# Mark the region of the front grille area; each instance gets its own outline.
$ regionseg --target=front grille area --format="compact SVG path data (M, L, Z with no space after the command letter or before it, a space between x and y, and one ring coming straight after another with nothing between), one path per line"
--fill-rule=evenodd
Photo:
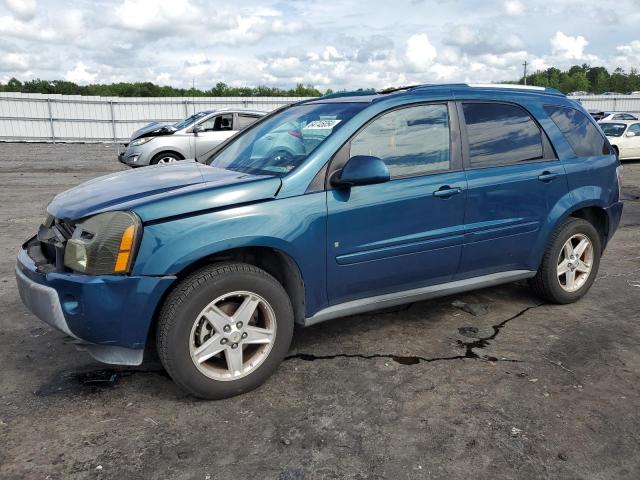
M40 226L37 235L25 244L28 254L34 262L38 271L45 273L56 271L60 272L64 271L64 253L66 242L72 236L75 229L75 225L69 222L51 217L49 216L45 222Z

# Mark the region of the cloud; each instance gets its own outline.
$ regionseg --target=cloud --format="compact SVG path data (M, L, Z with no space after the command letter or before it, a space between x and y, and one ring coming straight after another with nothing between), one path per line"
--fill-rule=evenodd
M0 19L0 35L22 39L45 42L57 40L59 35L54 29L28 23L11 16L2 16Z
M410 0L394 6L382 0L371 0L364 11L359 2L331 2L238 0L78 0L68 1L0 0L0 78L15 76L24 79L34 77L46 79L73 78L80 82L149 81L189 88L194 78L198 88L210 88L220 80L233 85L264 85L287 87L300 83L312 83L322 88L375 88L419 82L481 82L517 79L522 74L522 62L529 61L532 70L554 66L564 68L583 63L627 68L640 67L640 35L636 28L640 18L636 0L618 0L614 13L599 0L583 0L577 9L575 0L569 4L552 0L491 0L481 3L470 0L442 0L435 9L432 1ZM616 28L607 28L607 22L615 22Z
M9 54L0 55L0 72L19 72L23 73L29 70L30 66L30 62L27 55L16 53L7 53Z
M414 71L421 72L428 70L432 65L437 56L437 50L431 43L427 35L423 33L421 34L415 34L409 37L407 41L406 56L409 65Z
M445 40L445 44L459 48L464 53L475 55L479 55L487 53L504 53L522 50L525 46L524 42L517 33L506 31L500 26L496 26L479 28L472 26L463 24L450 27L450 34Z
M503 5L504 11L506 15L511 16L519 16L524 14L525 10L525 5L519 0L506 0Z
M22 20L31 20L35 16L36 10L36 4L35 0L3 0L6 7L11 13L17 17Z
M145 32L161 32L180 30L191 25L199 23L203 13L188 0L126 0L115 9L116 20L122 28Z
M584 50L589 42L582 36L576 36L574 37L566 35L563 32L557 31L550 41L551 45L551 54L563 60L579 60L585 58Z
M66 72L65 79L72 82L80 84L94 83L97 77L97 73L92 73L87 70L87 66L81 62L76 64L74 69Z

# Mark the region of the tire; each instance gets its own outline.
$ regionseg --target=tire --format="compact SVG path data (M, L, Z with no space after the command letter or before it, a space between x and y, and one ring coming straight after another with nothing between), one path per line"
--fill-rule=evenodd
M162 152L155 155L150 162L150 165L162 164L167 163L171 163L182 160L184 159L178 155L174 153L168 152Z
M536 275L529 283L536 295L552 303L563 304L573 303L585 295L595 280L598 271L602 249L602 241L600 235L593 225L584 219L569 217L556 230L551 237ZM579 252L582 240L586 240L588 244L583 252ZM565 246L571 238L571 248ZM570 257L569 253L573 253L575 258ZM566 269L566 274L559 273ZM584 267L589 267L587 273Z
M205 399L221 399L247 392L261 385L272 375L287 353L291 342L294 325L294 316L290 299L281 284L265 271L248 264L232 263L207 266L190 275L180 282L168 296L162 307L158 321L157 338L158 353L162 364L175 383L194 396ZM245 312L253 311L250 318L241 312L240 305L247 305ZM245 322L240 328L238 319L245 318ZM240 361L236 360L240 351ZM236 368L229 362L235 362Z

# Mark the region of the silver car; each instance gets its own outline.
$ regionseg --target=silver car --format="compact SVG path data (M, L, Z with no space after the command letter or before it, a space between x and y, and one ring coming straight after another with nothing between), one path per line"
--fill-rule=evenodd
M129 142L125 146L126 150L118 155L119 161L133 167L174 162L185 159L197 159L217 145L231 136L250 125L265 114L265 112L246 110L222 109L218 110L199 112L173 125L168 125L157 123L150 124L133 133Z

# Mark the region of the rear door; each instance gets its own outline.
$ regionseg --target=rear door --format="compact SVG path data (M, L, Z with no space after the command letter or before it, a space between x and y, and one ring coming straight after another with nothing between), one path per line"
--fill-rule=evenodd
M199 132L195 138L196 146L196 158L199 158L214 147L234 134L234 113L226 113L213 116L203 121L198 124L203 130Z
M466 230L459 271L456 278L461 279L514 270L535 270L533 249L540 236L551 209L568 190L564 167L557 158L546 135L530 114L521 106L509 103L471 101L458 103L458 107L463 137L463 152L468 189L464 223Z
M372 155L383 159L390 170L391 180L386 183L353 187L347 190L328 190L327 195L327 262L328 296L331 304L450 281L457 268L462 245L464 229L463 225L466 183L461 164L457 118L454 103L437 103L402 107L383 113L362 129L334 158L329 172L336 171L351 157L357 155Z

